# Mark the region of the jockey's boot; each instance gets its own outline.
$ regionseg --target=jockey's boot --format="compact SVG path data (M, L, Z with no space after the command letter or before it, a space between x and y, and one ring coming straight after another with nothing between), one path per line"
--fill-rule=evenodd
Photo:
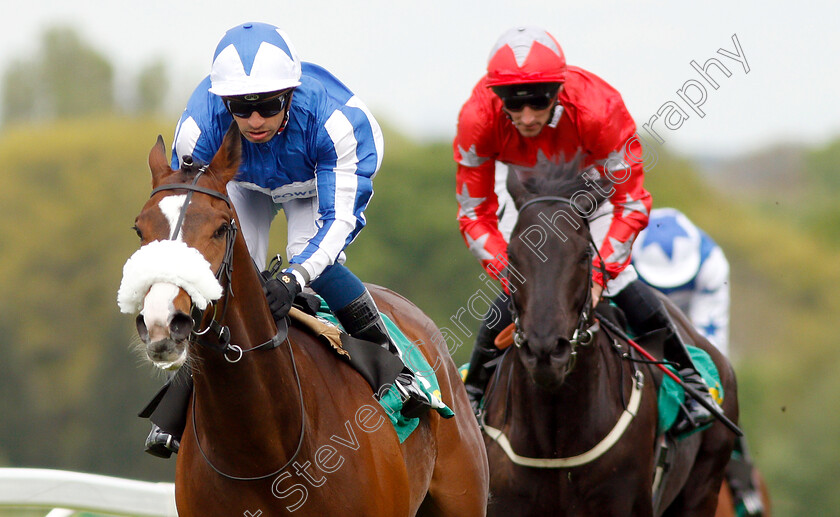
M180 445L179 441L156 425L152 422L152 428L145 442L145 452L157 457L166 459L170 457L173 452L177 453Z
M726 479L731 489L734 503L737 514L750 517L761 517L765 511L761 495L753 479L754 466L747 449L745 437L741 436L736 438L735 447L725 472Z
M379 345L401 359L396 346L391 339L384 322L369 291L365 289L364 293L344 307L334 311L336 317L349 335L357 339L374 343ZM393 384L401 396L403 404L401 414L407 418L416 418L432 407L432 402L427 394L421 388L415 375L405 364L402 370L395 379Z
M663 302L658 297L654 288L639 280L634 280L612 298L625 314L631 327L637 332L646 333L665 328L669 332L665 339L663 353L664 359L676 365L684 383L694 389L713 407L719 407L709 391L708 387L698 372L680 335ZM678 435L712 422L715 417L711 412L692 397L686 394L685 402L681 406L679 414L673 428Z
M464 382L470 404L477 418L480 418L482 400L486 389L487 383L495 370L496 366L495 360L503 353L493 344L500 330L487 324L488 319L484 318L480 325Z
M169 458L173 452L177 453L180 446L180 440L186 425L187 408L192 395L192 385L191 367L182 367L174 373L148 404L137 415L142 418L149 418L152 425L151 430L145 442L145 452L160 458Z

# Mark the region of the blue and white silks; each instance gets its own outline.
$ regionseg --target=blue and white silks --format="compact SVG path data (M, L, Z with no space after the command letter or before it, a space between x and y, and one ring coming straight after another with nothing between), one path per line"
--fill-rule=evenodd
M294 90L286 128L266 143L256 144L242 138L242 162L239 173L232 182L238 190L248 191L249 198L258 192L271 200L273 210L249 211L265 221L257 221L250 232L242 226L251 255L260 267L264 267L270 221L277 209L282 206L290 220L295 216L288 212L300 206L317 206L315 226L289 227L289 242L297 241L303 244L287 251L290 263L302 265L313 281L330 265L343 262L343 251L365 225L364 211L373 193L372 180L381 165L384 147L381 129L367 107L345 86L325 69L310 63L303 63L301 85ZM191 155L196 162L210 163L233 119L219 97L209 92L210 80L208 76L196 88L176 128L171 167L179 168L183 156ZM248 207L235 206L241 219ZM311 198L317 203L292 202ZM232 196L235 205L237 196Z

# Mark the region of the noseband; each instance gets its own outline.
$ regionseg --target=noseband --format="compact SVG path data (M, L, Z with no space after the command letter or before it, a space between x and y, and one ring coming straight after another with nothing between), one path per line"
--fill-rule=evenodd
M570 339L572 362L568 369L572 370L577 354L577 346L586 346L592 343L595 335L600 329L599 322L592 318L593 304L591 289L593 274L593 268L589 267L588 281L585 285L586 293L584 303L578 315L578 321ZM516 329L513 336L514 345L521 347L527 340L525 333L522 329L517 308L511 295L510 308ZM521 213L528 206L541 202L562 202L575 209L574 202L569 198L558 196L540 196L531 199L522 204L518 211ZM590 262L593 254L597 255L600 261L600 268L603 278L607 278L604 262L592 237L589 232L590 245L588 251ZM588 220L583 218L584 224L588 225Z

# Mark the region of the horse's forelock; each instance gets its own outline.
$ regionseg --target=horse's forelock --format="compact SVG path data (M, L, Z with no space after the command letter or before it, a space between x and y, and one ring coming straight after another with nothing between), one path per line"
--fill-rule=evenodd
M211 187L224 193L224 191L219 188L224 186L223 179L216 175L214 170L206 163L182 163L181 168L177 170L173 171L172 179L171 183L183 183L190 184L194 182L197 175L201 173L203 178L210 179L213 181L213 185L204 185Z

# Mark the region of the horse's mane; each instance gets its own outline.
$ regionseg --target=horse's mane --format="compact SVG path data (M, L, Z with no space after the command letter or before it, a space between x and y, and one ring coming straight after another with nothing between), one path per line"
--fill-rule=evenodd
M538 196L557 196L569 198L578 192L583 191L588 192L594 190L587 185L585 179L579 174L566 177L531 177L524 181L523 185L527 191Z
M611 186L609 180L603 176L593 178L594 174L588 170L582 170L575 168L566 174L556 174L545 176L532 176L523 180L521 184L525 192L523 193L525 198L533 196L557 196L572 199L576 194L585 193L597 203L603 201Z
M182 181L188 183L193 181L200 172L216 179L217 177L210 165L194 158L190 155L184 155L181 161L181 168L174 172L179 172L184 176Z

